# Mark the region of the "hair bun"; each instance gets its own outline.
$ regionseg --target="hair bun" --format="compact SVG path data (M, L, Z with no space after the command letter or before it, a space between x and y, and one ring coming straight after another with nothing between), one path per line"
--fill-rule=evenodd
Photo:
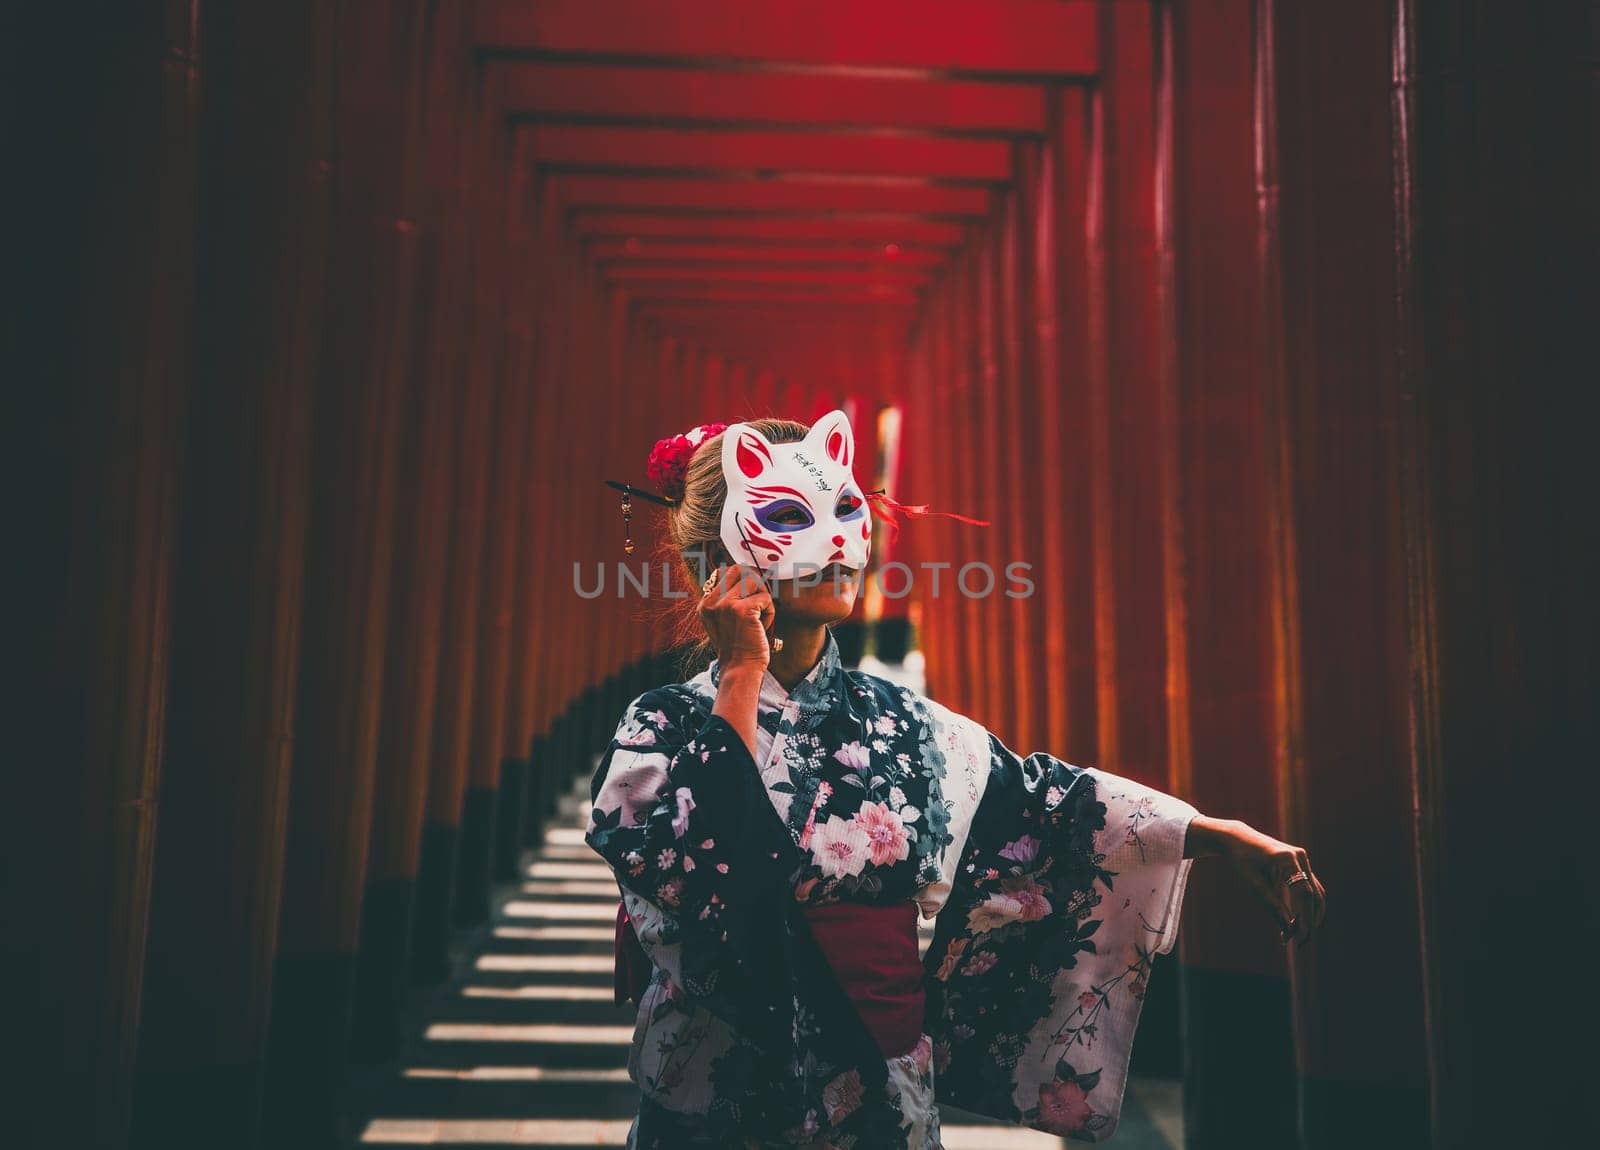
M723 431L728 426L725 422L696 426L686 433L658 440L652 450L646 469L649 478L663 495L676 502L683 498L689 463L698 448L707 440Z

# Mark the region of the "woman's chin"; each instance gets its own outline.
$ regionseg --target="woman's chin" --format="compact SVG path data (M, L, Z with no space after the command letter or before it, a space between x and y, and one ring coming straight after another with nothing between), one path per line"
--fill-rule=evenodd
M853 585L846 585L837 589L825 583L810 587L785 587L780 590L791 593L774 595L774 602L778 614L786 623L808 625L829 625L843 621L852 613L858 593Z

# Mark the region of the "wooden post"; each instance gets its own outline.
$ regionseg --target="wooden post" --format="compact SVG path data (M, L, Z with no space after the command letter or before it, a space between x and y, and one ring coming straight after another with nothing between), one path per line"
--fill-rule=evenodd
M462 816L472 729L492 454L502 380L499 375L508 135L500 121L497 103L480 69L473 77L462 134L463 162L467 175L468 237L473 257L463 357L453 383L458 411L454 491L430 784L419 874L414 963L419 976L437 982L447 974L449 941L454 919Z
M183 417L191 381L198 231L196 169L200 151L201 58L187 11L121 5L84 26L70 8L32 5L14 30L18 109L10 145L27 160L38 202L17 209L9 256L22 295L9 340L11 392L27 409L15 424L13 467L27 482L17 490L11 566L19 679L10 710L15 741L8 808L13 814L5 848L6 983L17 991L7 1038L17 1058L10 1095L19 1101L8 1137L19 1145L125 1147L132 1101L160 794L162 731L167 709ZM42 43L71 44L70 67L60 53L36 51Z
M1091 319L1091 243L1098 244L1099 236L1090 232L1091 148L1090 96L1082 87L1062 87L1053 92L1049 107L1049 130L1038 172L1036 261L1040 380L1035 396L1039 425L1051 441L1040 446L1040 460L1051 459L1056 489L1052 514L1041 514L1044 553L1050 570L1041 581L1049 690L1048 747L1073 763L1094 763L1098 758L1097 697L1090 431L1091 339L1098 336Z
M321 5L287 3L236 14L207 6L202 32L211 73L203 113L204 163L200 182L202 269L196 292L198 343L188 429L169 694L163 743L162 816L157 846L133 1129L138 1146L189 1142L196 1132L228 1146L255 1146L278 921L301 631L313 384L322 343L333 192L335 20Z
M415 192L409 181L419 128L413 95L421 86L423 20L419 5L392 14L388 5L357 4L342 13L338 134L342 150L333 177L335 202L334 321L320 362L306 587L279 941L275 972L263 1127L270 1144L342 1146L338 1109L351 1025L355 963L372 819L402 443L415 302L416 251L409 223Z
M457 391L470 263L466 246L466 203L459 156L459 122L467 102L467 57L462 41L466 4L448 3L433 10L427 32L427 69L417 113L425 122L425 150L418 158L422 185L411 220L418 256L420 280L413 338L394 354L405 359L410 398L398 502L406 512L399 522L393 579L367 883L362 910L352 1057L359 1062L384 1062L398 1050L397 1023L411 979L418 881L431 768L456 458Z
M529 459L538 449L527 437L535 389L529 368L531 349L530 285L535 275L531 144L526 132L512 132L506 195L504 237L504 297L501 302L500 330L493 334L501 349L497 370L499 397L493 432L492 465L487 491L482 597L478 607L475 681L455 907L455 925L469 928L487 920L502 767L512 750L503 741L508 698L516 565Z
M1384 5L1392 33L1389 78L1400 338L1393 402L1398 407L1408 619L1406 681L1419 858L1433 1147L1480 1145L1504 1108L1508 1052L1539 1052L1538 1103L1523 1112L1516 1137L1527 1145L1561 1144L1592 1122L1588 1058L1596 1000L1592 981L1545 961L1547 952L1590 954L1599 889L1588 835L1566 827L1565 813L1589 809L1584 782L1596 743L1596 564L1600 543L1592 502L1593 421L1585 415L1597 370L1594 346L1596 217L1593 5L1569 0L1533 5L1397 2ZM1534 954L1531 977L1511 976L1521 1009L1507 1009L1507 951L1517 938ZM1526 940L1547 926L1551 943Z
M1279 557L1274 553L1274 476L1264 421L1270 394L1264 348L1273 335L1259 253L1276 240L1257 200L1253 26L1250 0L1233 0L1205 11L1175 10L1156 39L1171 51L1154 117L1171 137L1170 172L1156 175L1173 215L1158 220L1157 244L1169 251L1177 374L1164 391L1165 431L1154 436L1167 460L1168 567L1176 576L1166 587L1174 694L1173 775L1178 790L1209 814L1240 818L1269 833L1281 832L1284 655ZM1186 1135L1196 1150L1235 1145L1240 1138L1289 1147L1297 1141L1291 1021L1284 952L1271 921L1247 885L1226 867L1196 868L1182 938ZM1153 37L1145 21L1129 31L1143 58ZM1118 43L1107 55L1117 69L1129 53Z

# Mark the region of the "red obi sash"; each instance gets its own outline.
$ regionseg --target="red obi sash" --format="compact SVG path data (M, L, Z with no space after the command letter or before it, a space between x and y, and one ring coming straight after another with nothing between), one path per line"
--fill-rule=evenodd
M844 902L802 906L814 939L826 955L832 970L886 1059L900 1056L914 1049L923 1034L925 999L922 965L917 947L917 904L909 901L878 905Z
M619 902L615 929L614 948L614 1002L620 1006L631 1000L638 1004L649 983L652 965L639 942L624 904Z
M925 1003L923 971L917 947L917 906L910 901L884 905L843 902L801 906L814 939L886 1059L912 1051L923 1034ZM649 981L651 964L642 949L623 906L619 905L615 937L615 1000L619 1005L629 1000L639 1001Z

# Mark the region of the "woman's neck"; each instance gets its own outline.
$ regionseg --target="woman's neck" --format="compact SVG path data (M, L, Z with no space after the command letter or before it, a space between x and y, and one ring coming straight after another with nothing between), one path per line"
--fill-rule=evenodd
M768 670L786 691L792 690L815 666L822 654L827 640L827 627L821 624L799 624L792 629L785 627L781 618L774 624L773 635L783 639L782 650L771 653Z

